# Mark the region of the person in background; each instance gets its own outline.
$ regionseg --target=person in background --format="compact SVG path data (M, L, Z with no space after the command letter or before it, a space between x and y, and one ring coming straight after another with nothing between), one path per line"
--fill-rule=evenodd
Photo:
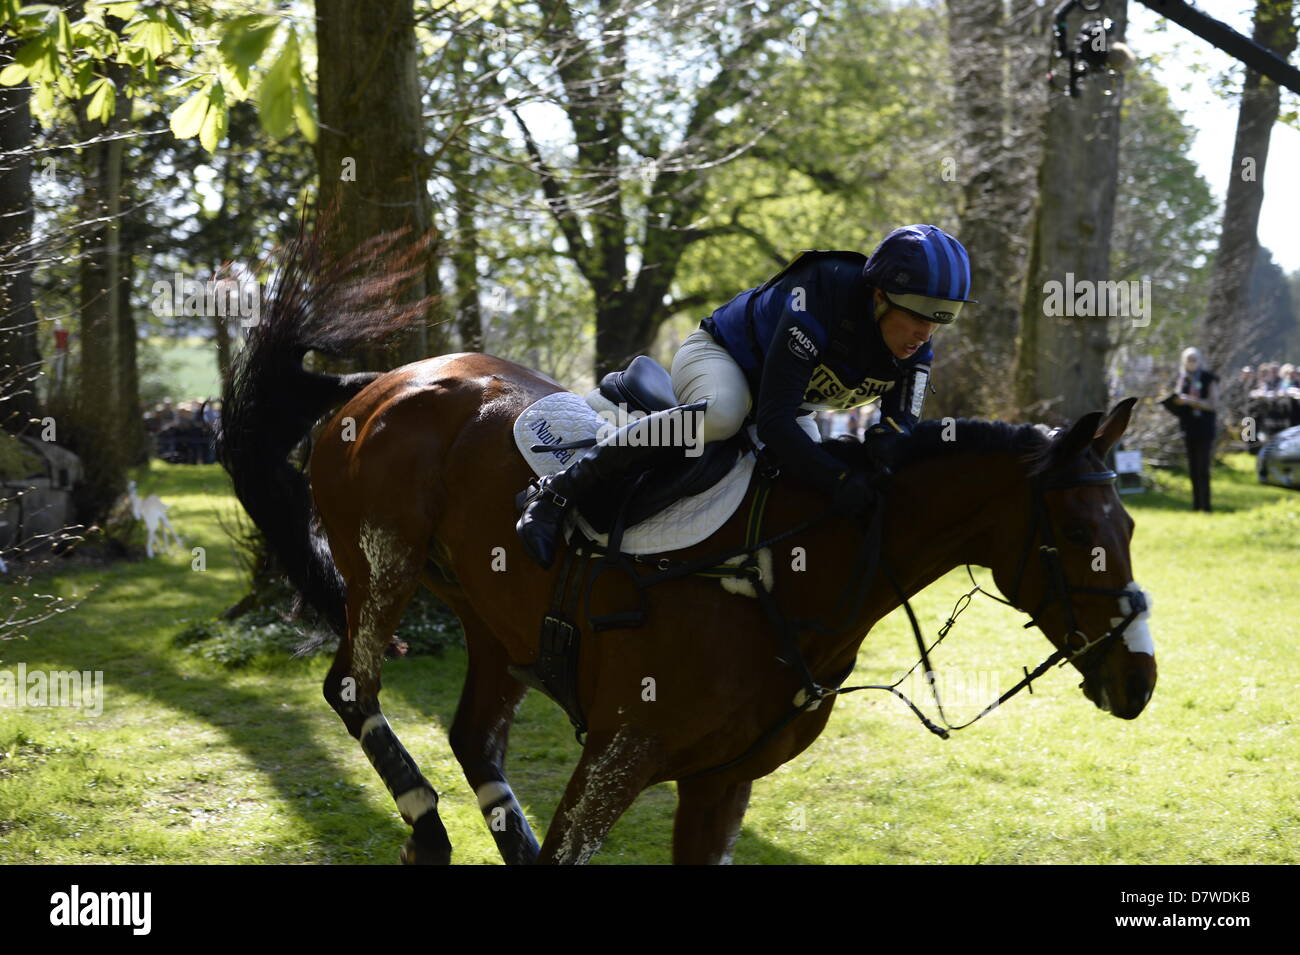
M1271 396L1275 393L1278 380L1277 371L1277 364L1266 362L1259 365L1258 372L1258 378L1252 395L1266 397Z
M1192 346L1182 352L1182 370L1175 384L1175 403L1187 407L1190 412L1181 417L1180 421L1188 456L1188 463L1193 489L1193 510L1211 511L1210 474L1214 442L1217 432L1216 415L1217 387L1218 375L1204 367L1201 352Z
M1290 363L1285 363L1280 367L1277 389L1278 393L1284 393L1292 389L1300 388L1300 377L1297 377L1296 369L1294 365Z

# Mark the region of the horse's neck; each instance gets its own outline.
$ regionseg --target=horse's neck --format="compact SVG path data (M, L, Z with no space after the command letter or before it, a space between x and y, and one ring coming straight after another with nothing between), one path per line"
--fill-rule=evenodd
M1010 525L1024 516L1012 507L1015 490L1025 485L1022 471L1010 454L986 453L926 460L911 467L896 482L888 503L891 519L884 549L904 596L910 597L955 568L967 563L988 566L990 558L990 545L995 538L1004 536ZM900 604L889 587L889 610Z

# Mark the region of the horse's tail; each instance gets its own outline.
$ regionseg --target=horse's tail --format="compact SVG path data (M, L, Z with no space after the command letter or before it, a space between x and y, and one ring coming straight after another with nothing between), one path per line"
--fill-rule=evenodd
M424 268L416 261L428 243L419 241L401 254L393 254L400 235L394 233L371 241L346 260L330 259L324 253L324 225L309 230L306 221L283 252L266 303L233 365L224 388L218 448L219 459L231 477L236 494L299 593L341 637L346 631L346 590L315 514L306 475L288 459L324 413L354 396L382 375L381 371L340 375L309 372L301 364L309 349L340 357L360 345L374 344L426 313L428 301L401 302L400 295Z

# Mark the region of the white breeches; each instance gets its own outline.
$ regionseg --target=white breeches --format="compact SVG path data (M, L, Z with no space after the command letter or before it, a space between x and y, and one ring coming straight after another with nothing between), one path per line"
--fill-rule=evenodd
M697 329L685 341L674 356L671 369L671 378L677 400L683 405L706 400L707 406L700 428L701 440L706 443L730 438L741 429L752 405L750 390L743 371L727 350L702 329ZM807 414L796 418L799 425L816 443L821 440L813 415Z

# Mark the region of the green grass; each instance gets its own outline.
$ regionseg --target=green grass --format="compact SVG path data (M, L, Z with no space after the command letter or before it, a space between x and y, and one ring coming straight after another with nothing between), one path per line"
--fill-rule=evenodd
M1300 855L1300 795L1296 780L1300 658L1294 639L1300 612L1300 494L1255 484L1252 459L1241 454L1215 472L1215 515L1190 513L1187 477L1160 473L1161 489L1125 500L1138 525L1133 552L1137 578L1152 594L1160 680L1150 707L1136 722L1117 721L1087 703L1066 671L1054 671L988 719L944 742L924 731L900 703L882 694L856 694L840 700L826 732L805 754L757 783L735 857L736 863L1294 863ZM262 660L238 670L222 669L174 645L175 633L218 612L241 595L237 565L215 516L234 507L219 469L155 465L141 480L141 491L161 493L184 540L207 547L207 570L191 571L189 554L73 572L36 588L73 596L97 588L80 608L34 630L29 640L0 643L0 666L105 671L105 708L98 718L70 708L0 709L0 862L267 863L393 863L407 831L364 756L319 694L328 659ZM464 652L452 649L441 656L388 661L383 692L386 714L443 798L440 807L460 863L497 863L498 856L445 739L466 665ZM514 726L509 767L512 783L537 831L542 834L578 754L566 721L555 705L530 692ZM989 699L1050 650L1040 633L1020 629L1021 618L989 600L975 600L937 656L940 670L997 682ZM664 863L669 859L673 790L667 784L647 791L616 826L596 862ZM863 645L855 682L877 682L912 664L914 650L905 619L891 614ZM930 587L915 603L924 625L933 633L965 586L961 571ZM954 700L951 718L972 716L986 700L982 693Z
M147 339L147 346L158 353L160 366L154 376L175 402L179 402L218 396L221 392L221 382L217 364L216 347L212 339L195 336L176 338L155 336Z

